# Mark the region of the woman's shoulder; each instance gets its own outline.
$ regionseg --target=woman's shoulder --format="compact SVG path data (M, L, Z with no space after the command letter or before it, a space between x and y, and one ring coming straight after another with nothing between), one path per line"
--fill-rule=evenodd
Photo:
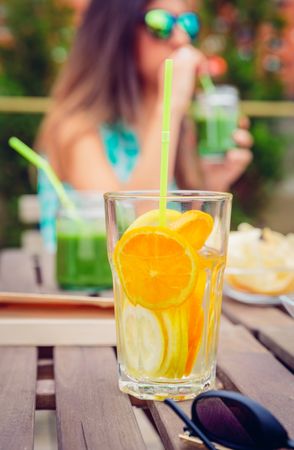
M91 117L84 113L80 113L67 117L65 116L59 120L53 120L44 127L38 141L38 148L42 149L42 151L46 153L50 159L54 156L63 159L63 156L70 154L76 150L85 139L88 140L95 141L98 146L100 142L99 135L97 126Z

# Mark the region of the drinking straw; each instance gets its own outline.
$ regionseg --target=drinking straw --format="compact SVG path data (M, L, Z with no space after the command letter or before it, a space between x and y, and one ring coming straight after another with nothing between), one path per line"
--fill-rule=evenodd
M164 226L166 225L166 210L168 179L168 167L169 155L170 133L170 118L172 85L173 67L173 61L170 59L166 59L164 66L164 88L163 111L162 127L161 146L161 157L160 180L160 194L159 217L159 225Z
M212 80L212 79L208 73L204 73L206 74L202 74L199 78L200 84L201 82L202 87L205 92L212 92L215 88L215 86Z
M206 119L207 141L208 147L212 150L213 150L217 147L218 143L218 135L217 124L218 122L216 117L211 117L208 115ZM200 76L199 79L203 89L206 94L207 95L211 94L215 89L215 86L208 72ZM217 116L219 112L219 108L217 108Z
M8 142L10 146L26 159L38 168L44 171L56 192L57 195L60 201L63 205L66 208L73 218L78 219L78 215L74 204L69 197L64 188L61 182L46 159L42 157L29 147L26 144L16 137L11 137Z

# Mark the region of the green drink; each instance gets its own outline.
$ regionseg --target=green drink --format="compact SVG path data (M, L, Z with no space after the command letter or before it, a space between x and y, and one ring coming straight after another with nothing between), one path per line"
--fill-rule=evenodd
M234 146L234 142L232 136L237 124L237 118L233 116L216 115L215 117L197 117L197 131L199 146L199 154L204 157L215 156L223 157L226 151Z
M65 289L80 289L95 288L100 289L112 287L112 277L107 255L106 237L104 233L93 233L86 235L59 233L57 236L57 256L56 260L57 268L57 279L59 286Z
M199 145L199 152L202 157L214 160L221 160L224 158L226 151L234 147L233 133L237 126L238 112L238 92L233 86L217 86L212 90L197 95L196 114L197 133Z
M104 211L97 202L97 198L93 194L79 193L79 201L76 202L79 219L70 218L64 209L57 220L57 230L56 276L58 285L62 288L71 290L96 289L96 290L103 289L112 288L112 277L107 254L107 250L106 235L104 217ZM84 197L81 201L81 195Z

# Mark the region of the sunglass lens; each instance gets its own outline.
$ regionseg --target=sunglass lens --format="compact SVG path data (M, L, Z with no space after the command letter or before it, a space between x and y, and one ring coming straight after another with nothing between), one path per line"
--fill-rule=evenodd
M145 23L150 31L156 36L165 39L169 37L171 33L173 26L173 17L164 11L160 10L151 10L145 14Z
M216 398L205 398L197 400L193 412L193 421L201 425L202 430L213 440L221 442L229 442L238 446L256 448L256 438L259 434L258 425L251 411L241 404L233 400Z
M178 23L188 34L193 41L197 36L199 32L200 28L200 23L198 18L196 14L192 13L185 13L178 17Z

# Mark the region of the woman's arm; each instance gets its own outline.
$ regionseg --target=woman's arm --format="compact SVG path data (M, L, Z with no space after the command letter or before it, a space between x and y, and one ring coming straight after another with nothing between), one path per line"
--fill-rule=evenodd
M70 183L77 189L110 190L123 189L127 190L138 189L159 189L160 179L161 138L162 124L163 92L163 66L159 78L159 86L157 98L142 127L140 135L141 152L135 168L129 180L124 183L120 182L115 175L113 170L106 157L102 141L95 127L79 135L75 131L77 127L81 127L81 123L72 123L63 128L58 150L62 179ZM170 144L169 149L169 181L174 178L176 152L178 144L181 123L194 89L196 70L202 59L202 54L188 46L174 52L172 56L174 61L173 80L173 88L171 106ZM74 135L79 136L74 139Z

